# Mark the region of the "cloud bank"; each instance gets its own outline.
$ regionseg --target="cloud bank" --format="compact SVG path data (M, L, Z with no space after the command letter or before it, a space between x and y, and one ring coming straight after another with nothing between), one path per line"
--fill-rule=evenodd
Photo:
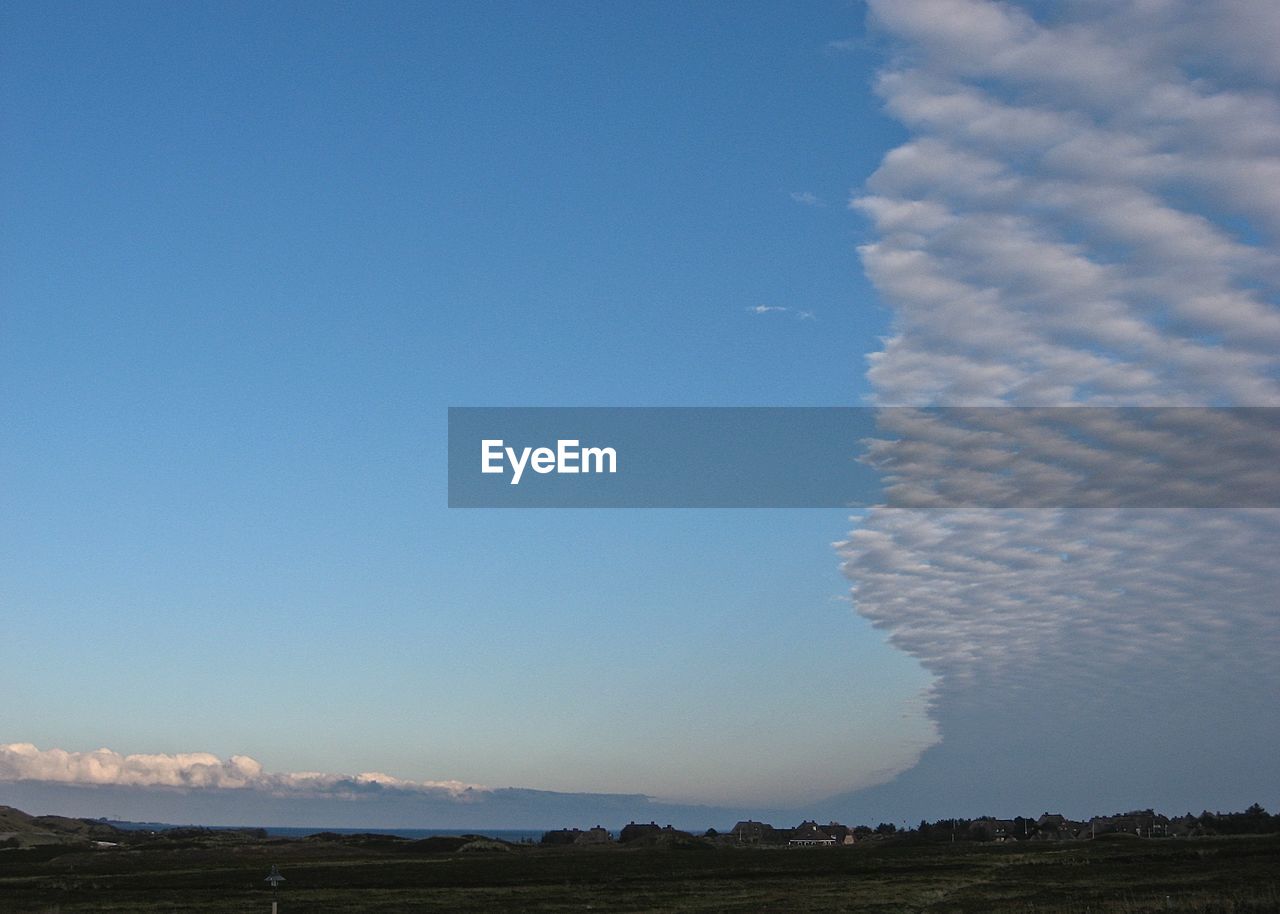
M1061 22L1044 24L1016 6L979 0L912 0L870 3L875 23L902 42L896 62L877 82L889 111L914 132L911 141L890 152L853 205L870 216L880 238L861 249L866 270L894 308L895 329L870 367L882 404L1280 404L1280 313L1275 304L1280 265L1273 244L1280 225L1280 103L1275 94L1275 65L1264 55L1211 55L1197 38L1203 31L1225 45L1280 39L1274 3L1079 3L1063 5Z
M236 755L224 760L210 753L145 754L122 755L106 748L88 752L71 752L57 748L42 750L29 743L0 744L0 781L34 781L69 785L193 789L232 789L261 791L272 795L347 796L385 789L466 801L489 788L456 781L411 781L376 772L347 775L314 772L268 773L259 762L248 756Z
M861 460L881 472L885 503L895 507L1208 507L1280 507L1280 408L1141 407L1076 407L904 407L875 409L877 434L886 436L868 439Z
M509 787L495 788L452 781L411 781L376 772L352 775L309 772L269 773L254 759L240 755L225 759L209 753L147 754L123 755L106 748L88 752L42 749L27 743L0 744L0 803L43 813L210 825L288 825L304 827L499 829L538 829L599 823L615 829L633 820L656 820L687 828L727 827L750 813L746 809L666 803L638 794L568 793Z
M860 249L866 270L894 313L893 328L868 367L878 405L1041 406L1280 406L1280 265L1275 245L1280 219L1280 70L1272 50L1280 43L1280 7L1268 2L1080 2L1030 9L990 0L871 0L871 19L895 50L876 88L912 137L890 153L851 204L871 220L877 238ZM1280 691L1280 600L1272 583L1280 520L1275 510L880 510L871 511L840 546L857 609L936 676L931 707L944 741L898 784L860 798L887 812L1018 812L1055 804L1086 813L1101 803L1227 804L1274 791L1273 777L1256 760L1280 754L1280 716L1269 700ZM899 484L928 492L941 461L959 479L967 463L998 480L1000 455L982 452L974 424L952 416L922 437L932 448L896 465ZM1111 454L1142 461L1159 449L1116 428L1129 447Z

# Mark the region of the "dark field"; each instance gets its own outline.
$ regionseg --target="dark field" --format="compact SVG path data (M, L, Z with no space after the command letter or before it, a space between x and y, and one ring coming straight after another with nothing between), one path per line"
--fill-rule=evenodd
M684 847L559 849L516 846L500 850L454 851L428 842L358 839L172 841L103 850L32 849L0 851L0 910L8 914L71 914L77 912L269 912L272 895L263 878L275 863L287 880L279 895L281 914L336 912L598 911L617 912L1001 912L1024 911L1099 912L1280 912L1280 836L1183 839L1139 839L1011 845L868 843L855 848L759 849Z

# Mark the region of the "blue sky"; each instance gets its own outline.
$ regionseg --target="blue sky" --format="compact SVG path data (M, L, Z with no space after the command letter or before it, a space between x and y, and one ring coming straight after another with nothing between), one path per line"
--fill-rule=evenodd
M1022 4L975 0L786 4L0 4L0 612L0 803L24 790L51 812L180 817L185 796L208 822L254 812L375 827L391 807L348 803L381 791L422 825L564 825L571 814L645 815L644 795L719 811L662 806L674 820L719 827L752 810L868 819L1275 804L1274 783L1257 762L1280 752L1280 632L1272 573L1276 511L771 511L451 511L445 507L448 406L1280 405L1280 9L1270 0ZM572 792L564 802L483 791L460 805L466 784Z
M861 403L868 391L861 361L889 320L862 276L854 248L868 228L844 203L900 132L868 92L876 55L827 45L863 35L862 11L837 2L792 11L776 5L386 5L6 5L4 15L3 415L5 655L2 736L47 747L254 755L274 770L368 771L565 790L638 791L685 800L783 802L834 792L909 763L930 731L913 699L929 678L850 611L831 544L848 526L842 512L464 512L445 509L445 413L453 405L813 405ZM796 783L773 761L729 774L716 760L763 739L783 758L840 754ZM811 689L813 676L860 679L861 688ZM873 727L880 747L850 738ZM661 764L629 762L656 750Z

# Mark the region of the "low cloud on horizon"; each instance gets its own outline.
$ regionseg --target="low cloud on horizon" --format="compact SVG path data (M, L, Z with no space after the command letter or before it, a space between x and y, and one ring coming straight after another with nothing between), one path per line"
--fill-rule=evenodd
M411 793L420 793L466 802L480 792L492 792L488 787L456 781L417 781L402 779L379 772L366 772L352 775L311 772L270 773L254 758L238 754L225 759L206 752L167 754L122 754L106 748L85 752L68 751L58 748L42 750L30 743L0 744L0 782L29 781L84 786L149 787L188 789L249 789L280 796L351 796L371 790L389 789Z
M668 823L687 828L725 827L759 810L666 802L641 794L575 793L512 787L493 788L456 781L412 781L374 772L353 775L312 772L270 773L252 757L238 755L225 759L207 752L123 755L107 748L84 752L39 748L29 743L0 744L0 803L36 813L209 825L296 826L300 827L540 829L601 824L616 828L632 820Z

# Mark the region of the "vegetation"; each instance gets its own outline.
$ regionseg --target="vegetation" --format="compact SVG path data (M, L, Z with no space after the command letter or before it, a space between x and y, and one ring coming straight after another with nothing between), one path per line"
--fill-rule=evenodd
M273 895L264 877L277 864L286 880L279 892L280 914L349 914L353 912L594 911L629 912L932 912L1048 912L1106 914L1177 911L1210 914L1280 912L1280 835L1207 835L1143 838L1120 832L1095 840L1021 840L1004 842L959 840L964 820L924 823L916 829L858 829L864 838L852 847L736 847L722 835L672 834L657 842L553 845L510 844L471 835L410 840L386 835L319 834L302 839L270 838L260 831L193 829L123 832L93 821L34 818L0 807L0 819L18 841L0 852L0 912L35 914L269 911ZM1260 826L1273 824L1260 807L1240 815ZM1214 815L1232 830L1246 819Z
M702 912L1044 912L1280 912L1280 836L996 844L935 844L894 839L845 848L729 848L699 853L676 847L545 847L507 845L505 853L467 853L465 843L452 850L431 850L411 841L369 841L366 836L295 840L210 835L173 842L161 837L128 847L97 850L69 845L0 852L0 909L17 914L77 914L81 912L240 912L270 909L271 891L263 880L273 863L287 879L280 893L280 913L343 914L368 911L411 912L519 911Z

